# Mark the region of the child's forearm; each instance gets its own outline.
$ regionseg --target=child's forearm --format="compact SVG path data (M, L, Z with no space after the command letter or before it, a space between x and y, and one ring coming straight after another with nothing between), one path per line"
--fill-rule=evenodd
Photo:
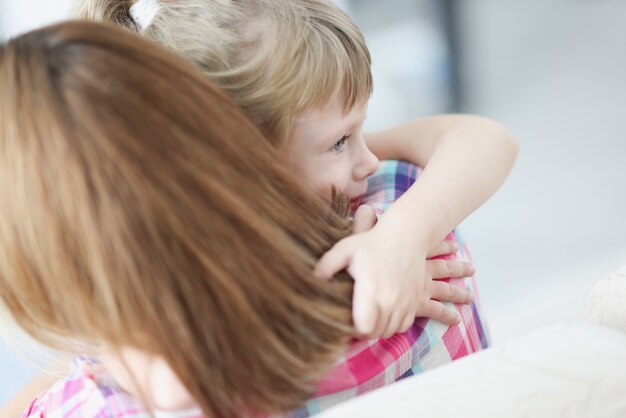
M399 199L393 204L381 221L398 230L416 231L415 244L419 246L435 246L453 228L489 198L502 184L510 170L516 157L518 148L517 143L509 131L497 123L481 117L459 115L443 115L415 121L391 129L366 136L370 148L380 159L402 159L423 166L424 170L414 185Z

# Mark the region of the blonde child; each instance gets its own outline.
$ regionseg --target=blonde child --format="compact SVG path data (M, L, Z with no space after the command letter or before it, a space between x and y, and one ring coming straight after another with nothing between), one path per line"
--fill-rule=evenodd
M170 48L196 64L206 76L228 92L281 153L285 161L313 190L328 198L334 189L348 198L355 210L365 199L368 179L378 168L378 160L401 159L425 168L415 183L396 200L371 230L347 237L326 253L316 268L316 276L326 280L345 268L355 280L353 315L355 326L361 336L386 339L356 342L318 390L319 399L309 403L307 414L346 398L389 383L409 373L415 373L480 349L488 343L478 304L454 305L442 302L469 303L467 288L476 296L473 280L454 284L436 280L425 264L430 250L439 246L447 234L464 218L491 196L507 176L517 154L517 144L505 127L484 118L466 115L443 115L420 119L379 132L364 135L362 128L372 87L369 53L359 29L333 2L322 0L185 0L155 1L78 0L76 10L77 17L118 24ZM460 271L450 271L451 276L472 275L467 265ZM439 259L438 273L453 265ZM367 219L369 208L359 208ZM444 322L430 321L414 317L428 317ZM409 182L417 177L414 168Z

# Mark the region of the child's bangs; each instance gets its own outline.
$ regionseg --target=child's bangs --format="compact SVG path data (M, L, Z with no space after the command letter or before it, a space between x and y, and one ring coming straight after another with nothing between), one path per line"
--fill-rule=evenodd
M373 87L372 76L370 66L370 56L365 46L351 42L346 38L340 38L336 36L329 36L324 39L317 39L301 45L300 53L306 57L298 75L300 88L300 102L299 111L304 111L328 105L331 100L341 94L345 112L349 111L356 104L366 102L371 95Z

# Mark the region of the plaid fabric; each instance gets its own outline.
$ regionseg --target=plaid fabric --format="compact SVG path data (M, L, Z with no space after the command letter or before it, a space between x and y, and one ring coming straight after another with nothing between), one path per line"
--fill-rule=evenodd
M22 418L120 418L124 417L141 418L202 418L203 416L199 409L174 413L155 411L152 415L144 409L141 403L118 387L105 370L98 362L85 358L76 358L72 373L68 376L54 385L47 391L41 394L33 401L22 415Z
M474 294L474 302L469 305L450 305L461 315L461 324L449 327L437 321L418 318L407 332L395 335L390 338L365 341L355 340L335 367L321 383L316 396L302 407L286 415L285 418L299 418L308 417L340 402L420 372L452 361L488 346L488 335L480 313L478 296L474 277L463 279L447 279L451 283L468 289ZM140 403L117 387L103 368L96 363L83 359L78 362L74 372L34 400L22 418L114 418L147 418L151 415L143 409ZM370 179L366 203L372 205L380 215L413 184L420 171L418 167L404 162L388 161L381 164L379 170ZM153 412L156 418L199 418L203 415L198 409L176 413ZM458 254L442 258L471 260L466 246L455 230L446 239L456 239L459 245Z
M390 338L365 341L354 341L341 360L321 384L315 398L311 400L303 407L289 414L288 418L302 418L310 416L343 401L387 385L404 378L452 361L487 347L489 340L485 322L480 313L480 304L476 286L475 276L463 279L444 279L448 282L467 289L473 294L474 300L470 305L445 304L453 308L462 316L460 324L450 327L438 321L418 318L407 332L394 335ZM369 178L369 188L364 203L371 205L379 216L413 184L421 172L420 167L401 161L385 161L380 164L379 170ZM437 258L471 261L467 246L457 231L453 231L445 238L456 240L460 249L456 254Z

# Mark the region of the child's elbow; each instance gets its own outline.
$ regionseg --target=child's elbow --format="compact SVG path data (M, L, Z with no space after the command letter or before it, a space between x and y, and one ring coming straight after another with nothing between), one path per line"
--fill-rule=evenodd
M482 131L491 133L485 136L491 140L493 146L497 147L505 158L508 157L512 163L516 159L519 152L519 142L510 130L503 124L495 120L480 116L472 116L475 122L481 125Z
M511 160L513 162L515 161L518 155L519 151L519 142L510 130L503 125L497 122L493 122L498 125L500 132L499 137L506 154Z

